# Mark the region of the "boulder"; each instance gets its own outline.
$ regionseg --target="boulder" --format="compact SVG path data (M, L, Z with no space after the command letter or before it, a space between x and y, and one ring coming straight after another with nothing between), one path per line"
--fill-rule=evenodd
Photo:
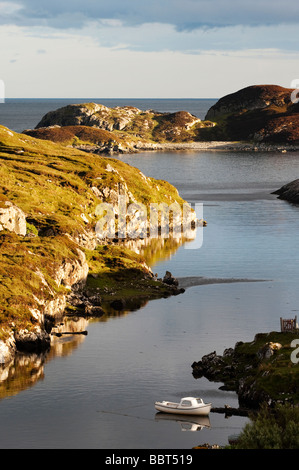
M166 285L178 286L178 280L170 273L172 272L166 271L165 275L163 279L163 283L168 284Z
M269 359L275 352L275 351L279 350L282 346L280 343L276 343L271 342L267 343L258 351L257 355L260 360Z

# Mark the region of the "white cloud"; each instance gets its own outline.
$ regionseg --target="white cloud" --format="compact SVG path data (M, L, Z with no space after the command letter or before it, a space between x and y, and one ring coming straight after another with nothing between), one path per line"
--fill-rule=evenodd
M143 2L136 0L85 0L83 4L80 0L18 0L18 2L0 2L0 40L5 46L1 52L1 74L7 86L7 96L18 97L218 97L247 85L261 83L275 83L286 86L298 75L297 26L294 22L299 16L294 14L298 5L292 0L285 0L283 7L279 0L255 0L241 4L235 0L170 0Z
M0 14L6 16L11 15L15 13L23 8L20 4L12 2L0 2Z
M222 50L201 51L197 54L166 50L157 52L147 52L99 46L97 40L90 36L58 32L50 36L46 30L39 34L38 42L28 31L17 27L0 27L0 41L10 45L2 54L2 78L5 82L7 97L117 98L216 98L253 84L271 83L289 87L292 79L297 76L299 53L293 52L286 54L278 49Z

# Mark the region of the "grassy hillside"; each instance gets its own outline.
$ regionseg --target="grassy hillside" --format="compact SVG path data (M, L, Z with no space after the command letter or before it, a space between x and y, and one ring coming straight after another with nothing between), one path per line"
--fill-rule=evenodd
M27 225L27 236L21 236L5 229L0 232L0 339L5 339L9 331L29 328L39 321L34 313L35 310L42 311L44 304L69 291L69 285L59 274L61 266L83 266L82 251L93 272L101 280L100 289L105 283L113 270L115 276L119 272L125 273L132 268L130 279L147 272L143 258L124 248L120 254L119 247L110 245L108 257L106 251L94 250L88 243L89 238L93 236L96 220L95 209L100 202L111 202L117 193L119 183L126 188L129 202L133 200L148 205L153 202L174 202L183 203L176 189L167 182L146 177L137 169L117 160L87 153L45 140L39 140L24 134L17 134L0 125L0 207L5 207L5 202L10 201L25 213ZM75 283L76 279L70 271L70 284Z

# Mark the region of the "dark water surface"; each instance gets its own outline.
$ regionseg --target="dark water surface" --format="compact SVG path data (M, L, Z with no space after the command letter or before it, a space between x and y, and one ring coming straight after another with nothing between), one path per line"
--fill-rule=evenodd
M229 436L239 433L247 420L241 417L225 418L222 414L211 413L208 421L182 423L179 418L164 419L155 413L154 400L178 400L181 396L193 395L200 396L218 406L238 406L236 394L218 390L221 384L193 378L191 364L215 349L220 355L225 348L234 346L237 341L251 341L256 333L279 330L279 318L298 315L299 305L298 281L299 275L299 207L277 199L271 192L299 176L299 153L230 153L222 152L149 152L119 158L139 168L147 175L166 180L176 185L183 197L192 203L203 202L203 215L209 224L204 228L202 248L192 249L192 242L154 264L153 270L162 276L168 270L178 277L197 276L256 279L263 281L205 285L188 288L184 294L166 299L151 301L139 310L83 324L88 331L88 336L73 339L63 338L46 358L31 357L31 361L19 363L23 373L7 379L2 375L0 385L0 448L188 449L205 442L222 445L227 444ZM199 429L193 432L185 428Z

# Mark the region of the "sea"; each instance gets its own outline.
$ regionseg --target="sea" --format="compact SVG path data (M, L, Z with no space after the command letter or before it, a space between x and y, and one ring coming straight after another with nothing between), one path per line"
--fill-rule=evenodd
M299 207L277 198L273 192L285 184L299 177L299 152L292 152L182 151L150 151L113 157L140 169L145 175L168 181L177 188L181 196L195 208L201 206L207 224L197 236L202 236L202 243L197 243L197 239L183 243L174 249L162 249L151 258L151 269L161 277L169 270L177 278L200 277L236 280L243 281L188 286L182 295L150 301L132 311L112 313L104 318L80 321L89 334L61 337L49 352L43 355L23 355L9 376L0 373L0 449L154 449L190 450L204 444L226 446L232 437L238 435L249 421L248 417L232 416L211 412L208 418L183 418L156 413L154 401L168 400L176 401L185 396L201 397L215 407L239 407L235 392L222 391L220 383L211 382L204 378L194 379L191 365L213 350L220 354L240 341L252 341L258 332L280 331L280 318L294 318L299 312ZM18 132L35 127L44 114L67 104L93 101L111 107L128 105L165 112L186 110L202 119L216 99L206 100L84 99L80 100L42 99L8 99L0 107L0 124Z

